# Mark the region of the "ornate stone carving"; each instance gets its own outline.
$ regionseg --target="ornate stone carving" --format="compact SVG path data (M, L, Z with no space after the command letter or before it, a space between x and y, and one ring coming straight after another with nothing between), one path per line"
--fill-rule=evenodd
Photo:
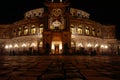
M53 8L51 12L52 16L53 16L57 17L61 15L62 15L62 10L59 8L54 8L54 10Z

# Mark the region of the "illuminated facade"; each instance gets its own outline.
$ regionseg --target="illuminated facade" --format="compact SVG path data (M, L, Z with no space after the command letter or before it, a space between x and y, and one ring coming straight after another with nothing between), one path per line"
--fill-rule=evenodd
M90 15L90 14L82 10L77 9L69 7L69 2L61 0L53 0L49 1L46 1L45 4L46 7L44 8L40 8L32 10L29 11L24 14L24 19L17 21L12 24L0 25L0 45L1 43L0 49L2 53L8 54L12 52L15 52L15 54L26 54L32 52L32 54L36 53L43 54L47 52L45 51L50 51L47 53L52 54L64 54L65 49L66 47L69 53L70 54L74 54L81 49L83 49L87 52L86 53L90 54L91 53L88 53L95 49L98 54L106 53L110 54L111 53L116 52L116 45L117 41L115 37L115 26L113 25L103 25L97 22L93 21L89 19ZM25 52L27 53L22 53Z

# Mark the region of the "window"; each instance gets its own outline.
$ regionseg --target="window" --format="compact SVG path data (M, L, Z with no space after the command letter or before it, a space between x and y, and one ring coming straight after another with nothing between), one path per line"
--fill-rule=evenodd
M75 42L71 41L71 47L75 47Z
M16 32L17 32L15 28L13 31L13 35L16 36Z
M72 25L71 23L70 27L74 27L73 23Z
M24 28L24 35L27 35L28 33L28 27L26 25Z
M75 34L76 31L74 25L72 24L69 26L71 27L70 30L72 34Z
M100 35L100 31L98 29L97 34L98 38Z
M95 36L95 30L96 29L92 28L92 35Z
M75 34L75 28L70 28L71 33L74 34Z
M42 34L43 30L43 28L39 28L39 33Z
M41 24L39 28L39 34L42 34L43 30L43 24Z
M80 24L77 30L77 33L80 34L82 34L82 26Z
M43 27L43 24L40 24L40 27Z
M85 31L86 35L89 35L90 33L89 27L86 27Z
M22 28L20 26L18 29L18 36L21 36L22 34Z
M43 45L42 41L39 43L39 47L42 47Z
M31 28L31 34L35 34L36 32L36 30L35 25L32 25Z

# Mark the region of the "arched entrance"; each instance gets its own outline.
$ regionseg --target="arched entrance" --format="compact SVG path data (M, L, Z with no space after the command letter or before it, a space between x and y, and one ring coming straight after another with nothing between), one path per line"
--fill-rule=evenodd
M62 41L60 36L54 36L52 40L51 49L51 54L62 54Z

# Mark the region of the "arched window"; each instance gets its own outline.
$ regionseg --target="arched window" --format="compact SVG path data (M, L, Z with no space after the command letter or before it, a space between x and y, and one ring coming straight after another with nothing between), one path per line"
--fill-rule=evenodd
M18 29L18 36L21 36L22 34L22 28L20 26Z
M72 28L70 29L72 34L75 34L76 31L75 28Z
M24 29L24 35L27 35L28 33L28 26L25 26Z
M82 27L83 26L79 25L77 31L78 34L82 34L83 30L82 32Z
M43 42L42 41L39 43L39 47L42 47L43 46Z
M17 32L15 28L13 31L13 36L16 36L16 32Z
M74 27L73 23L72 25L71 23L70 27Z
M43 24L40 24L39 29L39 34L42 34L43 30Z
M85 30L86 35L89 35L90 33L89 27L87 26Z
M97 30L97 35L99 38L100 34L100 30Z
M71 41L71 47L75 47L75 42L73 41Z
M75 34L76 33L76 29L72 23L70 26L70 30L72 34Z
M92 35L95 36L95 28L92 28Z
M36 32L36 30L35 25L32 25L31 28L31 34L35 34Z

